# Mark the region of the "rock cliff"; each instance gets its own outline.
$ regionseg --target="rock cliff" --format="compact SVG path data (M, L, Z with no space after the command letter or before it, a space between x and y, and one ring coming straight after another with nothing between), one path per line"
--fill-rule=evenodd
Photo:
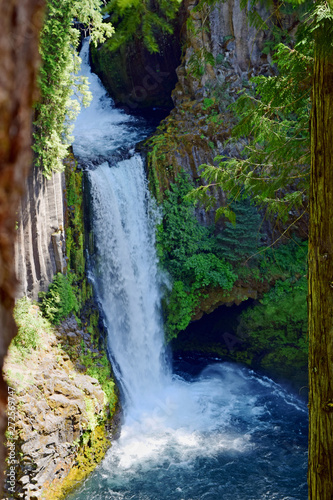
M267 50L263 50L272 37L271 31L249 26L248 13L246 9L241 9L239 0L220 1L210 6L197 0L188 0L185 4L187 11L186 34L182 61L177 70L178 81L172 93L174 108L166 119L161 124L157 133L149 143L150 151L148 165L151 188L159 200L163 197L163 193L182 168L197 182L200 175L200 165L207 163L213 164L216 154L238 156L244 144L226 143L229 138L235 119L227 106L236 100L238 92L249 85L249 78L258 74L269 75L275 73ZM285 16L279 20L291 34L294 30L296 21L293 16ZM272 25L277 20L262 7L258 7L255 12ZM215 193L220 205L224 200L222 193ZM201 214L202 219L210 222L212 216Z
M18 293L19 297L26 295L36 299L39 291L46 291L56 272L63 272L65 267L63 237L64 221L64 192L65 186L63 173L54 173L51 179L46 179L40 168L32 167L27 182L26 191L21 201L17 216L17 237L15 245L15 258L16 272L20 283Z
M80 329L74 317L70 317L57 328L48 328L46 322L39 332L38 348L29 352L16 349L12 347L5 364L5 375L10 386L11 408L14 416L13 423L9 428L8 445L12 451L7 471L6 491L10 498L39 499L43 498L48 500L61 498L90 472L104 456L106 450L109 446L115 420L111 421L111 417L116 410L117 400L111 375L111 370L105 359L105 354L97 349L86 329ZM87 374L89 366L102 372L109 373L104 382L104 390L97 379ZM30 305L30 313L37 318L41 315L37 306ZM9 470L13 466L15 481L11 488ZM110 399L110 389L113 395Z
M154 107L169 110L173 107L171 93L177 81L176 68L179 64L181 51L179 36L179 23L173 36L164 35L159 37L160 53L150 53L138 39L122 46L116 52L110 52L108 44L104 44L97 49L92 48L91 58L92 62L92 68L101 79L105 87L110 93L116 104L121 106L128 112L134 114L139 111L148 110Z

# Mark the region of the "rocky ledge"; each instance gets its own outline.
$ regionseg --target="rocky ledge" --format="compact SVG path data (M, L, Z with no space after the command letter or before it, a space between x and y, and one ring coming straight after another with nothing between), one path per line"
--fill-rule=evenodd
M10 387L11 409L15 422L15 428L10 424L8 428L8 447L10 452L6 486L8 498L41 499L61 499L86 476L101 460L110 444L110 440L117 425L117 398L111 376L106 376L103 385L95 378L88 374L92 368L111 374L111 368L107 365L105 353L101 352L91 341L91 336L86 328L80 329L74 317L70 317L58 328L47 328L39 332L40 346L22 356L22 351L13 348L5 363L5 374ZM40 315L38 307L32 304L32 310L36 315Z

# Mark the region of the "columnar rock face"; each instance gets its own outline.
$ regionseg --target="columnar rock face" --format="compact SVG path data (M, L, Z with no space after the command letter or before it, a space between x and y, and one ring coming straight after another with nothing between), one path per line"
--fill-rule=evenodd
M46 291L56 272L63 272L65 267L63 230L64 226L64 193L65 185L63 173L54 173L49 180L44 177L40 168L34 167L31 171L27 183L26 191L21 201L19 210L17 214L17 238L15 246L15 256L16 272L20 283L18 296L28 295L36 300L39 291Z
M270 74L273 70L271 66L271 58L269 50L265 50L267 43L272 41L272 29L275 23L282 27L292 36L298 23L296 15L286 15L279 13L278 18L275 13L269 12L264 5L257 5L252 16L256 15L264 21L259 28L252 26L249 21L250 17L247 8L241 9L240 0L219 1L213 6L204 5L198 12L197 8L198 0L187 0L186 5L188 18L185 51L181 66L177 69L180 87L199 99L204 94L209 93L212 87L223 83L228 84L228 93L233 93L243 87L245 82L251 77L258 74ZM193 71L193 55L202 63L202 70L200 76ZM207 53L211 54L212 58L204 58ZM177 96L173 95L174 100L177 106ZM184 86L184 76L186 81Z
M151 187L158 199L183 168L195 180L200 179L201 165L207 163L212 164L218 154L237 158L245 145L240 141L227 142L235 122L235 116L228 108L237 98L239 90L250 87L249 78L258 75L273 75L276 69L272 66L267 43L272 42L272 31L267 29L267 25L277 22L273 14L266 11L264 7L257 5L255 14L266 21L266 29L258 29L250 25L247 10L240 7L240 0L219 1L214 6L205 4L200 7L198 0L187 0L184 5L187 15L187 21L183 29L185 39L182 61L177 70L178 81L172 93L174 108L162 124L151 144L154 150L148 163ZM278 20L291 35L298 21L293 16L283 16ZM218 206L224 203L223 195L216 192ZM201 215L202 222L211 222L211 217Z

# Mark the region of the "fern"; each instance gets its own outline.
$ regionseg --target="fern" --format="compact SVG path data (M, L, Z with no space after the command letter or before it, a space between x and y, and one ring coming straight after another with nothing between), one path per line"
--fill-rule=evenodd
M45 317L53 324L59 324L60 321L66 317L72 312L78 312L78 303L70 283L67 277L59 273L58 273L51 284L47 293L41 292L39 294L41 301L41 309Z

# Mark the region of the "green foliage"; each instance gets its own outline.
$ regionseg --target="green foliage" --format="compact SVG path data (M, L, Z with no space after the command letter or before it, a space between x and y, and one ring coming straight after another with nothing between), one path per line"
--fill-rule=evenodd
M158 202L162 201L163 194L161 189L169 185L170 173L174 168L168 164L167 156L170 152L174 151L177 145L175 134L175 131L171 130L171 127L166 127L165 124L161 124L157 129L157 133L155 134L146 141L145 145L149 147L149 151L147 156L151 167L148 172L150 189L158 201Z
M233 99L229 91L230 91L230 83L228 82L217 82L210 90L211 93L214 97L216 103L217 103L219 111L224 113L226 112L228 107L233 101Z
M88 88L87 79L77 76L81 62L76 52L79 41L79 31L73 27L73 19L75 18L86 26L91 35L93 43L104 41L106 36L111 36L113 29L110 24L102 24L102 19L99 0L48 0L46 17L40 40L40 50L42 62L39 78L41 97L35 108L34 139L35 163L43 168L44 176L49 177L53 171L63 171L63 160L68 152L68 147L72 140L71 133L73 126L73 122L79 111L81 102L84 106L88 105L91 98ZM75 91L76 99L71 98Z
M48 321L44 319L38 307L33 305L31 301L26 297L24 297L17 301L14 310L14 318L18 327L18 333L12 342L11 346L15 347L20 353L21 356L26 356L31 350L35 350L42 346L42 332L48 331L50 328Z
M242 313L237 331L239 338L243 340L242 350L246 351L251 360L259 360L262 367L271 368L280 364L284 367L293 367L294 373L297 367L302 369L306 366L307 354L307 281L306 277L307 269L307 243L294 238L287 244L266 250L260 257L259 270L266 279L281 277L275 283L274 287L256 304Z
M214 106L215 104L215 100L211 98L205 98L203 101L202 109L205 111Z
M80 357L80 363L87 367L87 375L97 379L101 386L106 396L109 406L110 410L110 414L113 415L115 411L118 399L115 383L111 376L111 368L106 353L102 358L98 358L98 362L100 366L96 366L96 359L92 358L90 354L86 355L82 354Z
M236 277L232 270L230 265L226 263L225 258L219 258L212 253L201 253L193 255L186 260L183 270L183 274L187 281L192 283L192 287L195 289L201 289L209 286L214 287L220 287L227 291L231 290Z
M230 262L242 262L256 253L260 243L260 230L261 218L255 207L250 203L249 198L238 202L232 203L230 208L226 207L217 210L217 216L223 215L231 220L231 222L225 222L225 226L221 232L216 237L216 248L218 248L225 259Z
M205 73L207 65L215 66L215 61L214 57L210 51L206 47L202 47L194 52L189 59L188 64L188 70L195 78L200 79Z
M251 353L255 356L265 355L265 362L267 366L276 363L276 358L278 354L279 362L306 365L307 353L308 348L306 335L307 331L307 281L305 276L296 281L290 278L284 281L277 281L276 285L264 296L260 303L243 312L238 330L238 334L245 340L247 336L251 338ZM272 358L269 353L274 353Z
M68 159L65 175L66 183L66 197L68 213L66 228L66 254L68 259L70 270L75 273L77 280L83 280L85 277L85 259L84 236L83 205L83 172L76 169L75 158Z
M300 276L305 276L307 273L307 263L308 245L307 241L302 241L295 237L287 244L281 245L275 248L273 247L265 250L260 256L259 268L266 277L282 276L286 277L287 276L293 279L299 279Z
M192 11L195 15L194 18L191 14L186 23L189 39L196 39L195 49L188 62L188 70L195 78L200 79L205 73L207 65L213 66L214 68L216 62L214 57L207 46L206 46L204 33L209 32L209 14L217 2L217 0L200 0ZM200 23L196 22L198 13L200 13ZM193 44L190 48L193 49Z
M185 198L185 197L192 185L187 175L183 174L177 176L176 181L167 192L163 206L164 217L163 222L158 228L157 235L157 248L160 259L163 265L168 260L168 267L173 270L172 274L176 273L177 269L181 269L185 260L190 256L198 252L204 248L208 250L209 246L206 241L209 237L210 231L199 224L195 217L193 203Z
M83 204L83 172L77 169L75 160L71 155L65 160L66 168L65 172L66 190L67 214L65 231L66 235L66 255L68 259L68 273L73 290L77 298L78 304L78 310L81 312L86 302L92 295L92 287L88 280L86 275L85 244L85 234Z
M116 27L116 32L112 39L107 42L108 48L112 51L116 50L125 43L134 39L140 39L151 53L159 51L158 37L164 33L172 33L173 29L172 22L176 17L181 1L182 0L157 0L153 3L148 0L110 0L105 8L105 12L110 14L111 23Z
M175 281L173 284L172 291L167 293L165 299L165 327L168 340L177 337L178 333L187 327L191 320L195 309L199 302L200 296L195 290L187 290L183 281Z
M195 216L193 203L187 199L186 195L192 187L187 175L183 173L176 178L176 182L172 184L163 204L164 217L162 222L157 229L157 248L161 265L171 275L173 282L173 289L166 294L165 301L166 331L169 339L175 337L179 331L184 329L189 323L200 300L204 297L205 291L208 287L220 287L227 292L231 290L237 277L229 263L225 261L218 248L216 255L211 251L217 247L212 229L200 225Z
M232 210L238 224L225 223L222 229L204 227L196 220L193 204L186 194L193 188L188 176L183 173L176 178L176 182L172 184L163 204L164 219L157 229L157 248L161 266L170 274L172 282L172 289L166 292L164 303L166 333L169 340L177 336L178 332L185 329L193 317L201 301L205 299L212 288L220 288L227 293L231 291L238 276L243 282L264 281L268 282L279 279L289 280L293 283L306 275L307 243L295 238L286 244L259 251L260 243L260 217L255 207L247 199L232 203ZM250 265L242 265L251 257Z
M45 317L53 324L59 324L60 321L66 317L72 312L78 312L78 303L68 278L62 274L58 273L49 287L48 292L40 292L41 305L41 309Z
M316 52L316 56L320 57L332 55L333 45L333 6L331 1L318 1L311 5L307 12L303 28L303 33L302 41L305 46L312 42L315 42ZM299 0L299 3L303 3L302 0Z

